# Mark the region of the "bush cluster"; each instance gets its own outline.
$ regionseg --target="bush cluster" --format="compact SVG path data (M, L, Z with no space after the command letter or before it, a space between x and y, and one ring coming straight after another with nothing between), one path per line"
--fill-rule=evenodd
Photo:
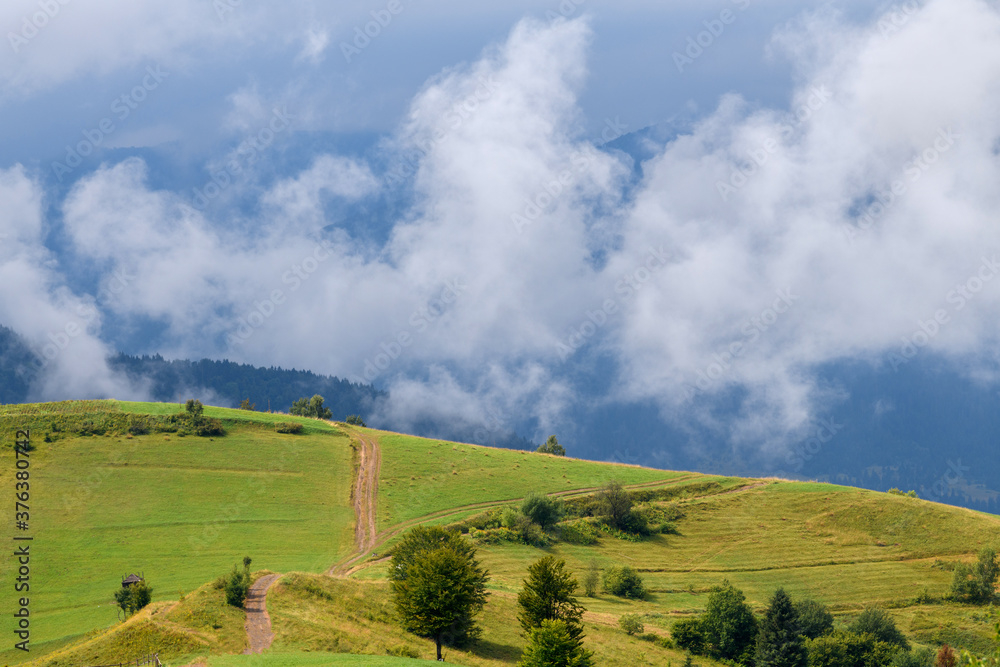
M603 577L604 590L613 595L633 599L643 599L646 594L644 583L636 570L630 566L616 565L605 570Z

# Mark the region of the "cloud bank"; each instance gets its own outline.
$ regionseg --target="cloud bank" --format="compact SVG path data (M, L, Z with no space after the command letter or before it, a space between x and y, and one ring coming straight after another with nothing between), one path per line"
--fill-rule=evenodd
M600 401L657 403L666 419L721 428L729 443L777 454L838 396L816 378L822 365L859 359L893 368L923 354L939 354L990 375L995 366L1000 297L1000 231L996 219L1000 172L1000 15L992 4L976 0L933 0L907 14L857 26L830 14L809 14L775 32L771 51L796 64L794 92L786 108L764 108L733 94L664 146L636 172L627 155L602 149L585 137L579 99L587 80L588 20L523 21L478 60L441 72L415 96L397 133L383 144L378 165L334 154L317 154L308 166L267 186L250 212L202 211L180 194L151 187L145 163L137 157L106 165L79 180L59 205L72 251L98 268L101 287L115 298L99 300L65 284L45 248L40 187L22 168L6 172L2 182L13 202L4 247L4 319L39 346L63 324L57 313L98 300L100 318L163 324L168 355L225 357L258 364L300 367L386 385L394 397L380 417L400 428L434 415L474 425L530 416L543 434L556 428L580 397L580 375L601 385ZM413 195L383 245L360 240L327 218L330 205L379 201L402 187ZM48 385L107 393L109 376L88 374ZM96 319L71 357L96 357L103 348ZM712 405L736 399L740 416L724 424L713 423ZM319 62L325 37L317 31L302 56ZM14 315L36 301L53 314L30 319ZM247 96L235 95L233 119L246 115ZM609 139L627 129L609 118Z

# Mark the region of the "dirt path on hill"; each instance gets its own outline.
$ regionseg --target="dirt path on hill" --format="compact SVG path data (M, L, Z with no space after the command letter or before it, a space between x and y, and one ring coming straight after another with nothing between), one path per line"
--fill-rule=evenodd
M274 638L269 615L266 609L266 595L270 587L280 578L281 574L271 574L259 578L250 588L245 604L247 619L245 626L248 640L248 647L244 649L243 654L260 653L271 645Z
M377 499L381 465L381 451L375 438L353 430L352 435L358 444L358 467L352 494L356 519L355 526L355 549L352 555L330 568L328 574L335 576L345 576L352 564L368 555L377 542Z
M521 502L523 498L500 500L469 504L435 512L399 523L377 534L374 531L374 522L370 534L372 537L366 549L335 565L326 573L332 576L347 577L358 571L379 563L385 562L389 558L385 557L371 562L357 563L372 550L382 545L405 530L428 521L445 518L478 509L485 509L510 503ZM651 487L669 486L675 483L700 476L696 474L689 474L669 480L661 480L624 486L628 490L638 490ZM588 487L551 493L550 497L565 498L586 495L599 490L603 487ZM374 508L370 516L375 521Z

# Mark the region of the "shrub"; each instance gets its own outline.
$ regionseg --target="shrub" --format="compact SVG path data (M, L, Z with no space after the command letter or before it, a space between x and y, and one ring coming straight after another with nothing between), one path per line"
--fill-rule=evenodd
M934 667L956 667L958 663L958 655L951 647L946 644L944 644L939 650L936 655L934 663Z
M129 417L127 429L129 434L134 435L145 435L150 433L152 429L152 425L147 417L136 415L130 415Z
M624 532L639 536L649 536L652 532L649 527L648 521L644 513L634 510L625 514L619 522L616 527Z
M225 434L224 428L220 420L213 418L203 418L198 420L194 427L194 431L196 435L204 437L213 436L220 436Z
M619 620L619 626L630 636L644 633L645 629L638 615L634 614L623 614Z
M672 627L671 635L675 644L680 648L695 654L703 654L705 647L705 639L701 621L699 618L688 618L677 621Z
M559 520L561 516L561 509L557 501L541 493L533 492L524 499L521 505L521 512L533 522L543 528L545 528L555 525Z
M658 525L656 531L661 534L670 535L681 535L680 531L674 523L670 521L665 521Z
M870 634L859 634L849 631L837 631L806 642L809 667L868 667L874 665L890 665L901 651L898 646L877 640Z
M820 603L810 599L795 602L794 606L797 613L801 632L807 638L813 639L833 631L834 617L825 606Z
M517 525L519 518L521 515L519 511L513 506L504 506L500 512L500 522L503 527L510 529L514 529Z
M598 563L592 559L584 576L583 582L585 595L588 597L594 597L597 593L600 577Z
M203 413L204 407L199 400L189 399L184 406L187 414L195 418L200 417Z
M560 539L564 542L577 545L591 545L598 542L598 534L592 525L586 521L575 521L566 523L560 525L559 530Z
M420 653L411 647L405 646L395 646L387 649L387 655L395 657L403 658L420 659Z
M613 566L604 572L603 582L605 591L613 595L633 599L641 599L645 597L646 591L642 580L634 568L627 566Z
M1000 572L1000 564L998 564L996 551L990 548L984 548L979 554L977 563L973 566L959 563L955 567L952 585L952 593L956 599L967 602L978 603L991 602L995 594L996 583Z
M366 424L362 417L358 415L350 415L345 418L345 423L362 427L366 427Z
M896 646L905 651L909 649L909 643L903 634L899 631L890 615L883 609L876 607L868 607L862 613L849 627L849 631L859 635L869 634L877 641Z
M280 422L275 425L275 430L277 433L290 434L301 434L303 431L303 425L299 423Z

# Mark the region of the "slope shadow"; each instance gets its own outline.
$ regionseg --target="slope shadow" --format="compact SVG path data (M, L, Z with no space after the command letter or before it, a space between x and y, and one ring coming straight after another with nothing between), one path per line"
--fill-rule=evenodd
M520 659L522 652L521 648L506 644L502 644L487 640L480 639L470 646L467 651L478 657L499 660L505 662L515 662Z

